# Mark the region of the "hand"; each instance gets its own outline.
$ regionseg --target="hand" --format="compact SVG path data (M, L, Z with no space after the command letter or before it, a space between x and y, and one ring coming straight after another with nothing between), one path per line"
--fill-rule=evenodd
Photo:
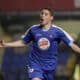
M4 40L1 40L0 43L0 47L4 47Z

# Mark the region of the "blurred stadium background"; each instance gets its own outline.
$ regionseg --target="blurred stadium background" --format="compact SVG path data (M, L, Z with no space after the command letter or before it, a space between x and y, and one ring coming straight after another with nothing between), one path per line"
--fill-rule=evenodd
M76 44L78 44L80 47L80 0L0 0L0 39L4 39L6 41L11 41L15 40L20 39L20 37L31 25L38 24L39 22L39 10L43 8L48 7L52 8L54 13L54 19L53 23L61 27L69 33L74 39ZM76 54L65 46L66 45L62 44L60 46L59 63L59 64L56 70L55 75L55 80L80 80L80 55L78 54ZM12 53L12 50L11 52L9 51L7 52L5 48L0 48L0 74L1 78L0 80L4 80L3 78L3 74L2 65L6 57L4 56L5 52L9 57L9 53ZM18 49L13 49L14 54L15 53L19 53L23 54L28 51L28 47L25 48L27 49L21 48L23 49L16 48ZM17 61L18 63L22 61L19 60L19 62ZM20 63L20 64L24 65L21 63ZM6 65L5 66L6 68Z

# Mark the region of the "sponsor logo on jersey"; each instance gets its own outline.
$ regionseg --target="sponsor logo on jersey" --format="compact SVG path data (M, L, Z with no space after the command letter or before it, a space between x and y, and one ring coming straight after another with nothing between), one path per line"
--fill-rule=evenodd
M40 49L45 50L49 48L50 44L50 42L47 38L43 37L44 38L40 38L38 42L38 45Z

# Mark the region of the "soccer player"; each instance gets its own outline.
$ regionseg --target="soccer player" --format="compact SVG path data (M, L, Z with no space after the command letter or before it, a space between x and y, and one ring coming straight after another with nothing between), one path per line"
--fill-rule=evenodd
M32 48L29 55L28 59L28 63L27 67L28 67L29 78L31 78L33 80L42 80L44 79L49 80L53 80L54 72L56 68L58 60L57 57L58 59L58 45L60 42L61 41L62 41L68 46L74 50L76 52L80 53L80 49L76 44L75 45L73 41L75 41L69 36L70 35L66 32L61 28L53 24L52 23L53 17L54 19L53 15L52 10L48 8L45 8L41 10L40 15L40 24L31 26L22 37L22 39L17 41L11 42L7 42L1 41L0 46L1 47L22 47L31 42L32 40Z

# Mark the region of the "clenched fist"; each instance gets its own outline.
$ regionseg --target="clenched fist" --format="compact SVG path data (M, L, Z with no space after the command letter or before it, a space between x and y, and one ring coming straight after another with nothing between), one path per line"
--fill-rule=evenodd
M0 47L4 47L4 40L0 40Z

